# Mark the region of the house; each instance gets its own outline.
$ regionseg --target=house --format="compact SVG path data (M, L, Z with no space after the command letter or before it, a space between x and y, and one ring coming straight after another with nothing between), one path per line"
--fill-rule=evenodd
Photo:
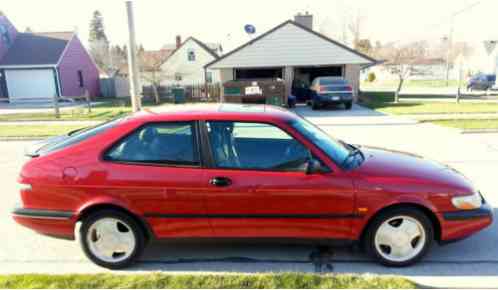
M77 35L73 32L22 33L17 31L10 21L4 16L0 16L0 32L2 36L0 40L0 98L6 99L10 102L30 101L53 101L53 97L72 97L88 95L94 97L99 95L99 72L96 65L82 44Z
M291 93L292 85L295 80L309 84L315 78L319 76L337 76L347 78L352 84L355 97L357 99L359 84L359 77L362 66L376 64L376 60L329 38L313 30L313 16L309 14L297 14L294 21L289 20L264 33L230 52L206 65L207 70L219 70L220 78L223 83L230 80L268 78L277 78L284 79L287 94Z
M219 55L222 51L221 45L208 45L193 37L189 37L182 44L180 37L177 35L177 48L166 59L161 66L161 70L164 75L164 80L160 83L163 85L197 85L207 83L215 83L220 81L219 71L209 69L205 70L203 66L219 58Z

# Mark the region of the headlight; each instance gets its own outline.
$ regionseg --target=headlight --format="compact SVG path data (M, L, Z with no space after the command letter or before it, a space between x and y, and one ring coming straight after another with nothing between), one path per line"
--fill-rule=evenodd
M482 204L482 198L478 192L475 192L474 194L466 196L453 197L452 199L452 203L456 208L464 210L469 210L473 209L480 208Z

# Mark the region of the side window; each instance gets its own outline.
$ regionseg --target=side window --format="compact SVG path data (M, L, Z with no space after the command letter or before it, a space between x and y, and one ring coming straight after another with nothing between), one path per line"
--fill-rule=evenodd
M146 125L138 129L130 135L126 137L111 148L104 156L105 160L121 162L148 163L172 165L179 165L196 166L200 165L199 156L196 140L194 127L192 122L172 122L170 123L154 123Z
M77 71L78 77L79 87L84 87L84 79L83 74L81 70L79 70Z
M272 125L261 123L231 122L216 122L207 122L208 133L214 160L217 166L221 168L246 169L259 170L284 171L304 171L306 163L311 156L309 150L296 140L278 127Z

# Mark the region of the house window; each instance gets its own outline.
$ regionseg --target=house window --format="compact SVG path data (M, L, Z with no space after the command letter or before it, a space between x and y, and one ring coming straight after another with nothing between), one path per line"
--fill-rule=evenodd
M208 71L207 73L206 71L206 82L208 83L212 83L213 81L213 77L212 72Z
M191 62L195 61L196 57L195 55L195 51L194 50L190 50L187 52L188 56L188 61L192 61Z
M84 87L84 81L83 74L81 70L78 70L77 73L78 73L78 77L79 85L81 88Z
M177 73L175 75L175 80L177 81L181 81L182 79L182 78L181 74Z

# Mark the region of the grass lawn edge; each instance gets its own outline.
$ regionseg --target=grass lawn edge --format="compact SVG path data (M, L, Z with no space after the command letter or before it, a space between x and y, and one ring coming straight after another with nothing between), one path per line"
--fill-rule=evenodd
M171 274L154 273L150 274L74 274L60 275L28 274L0 275L0 288L20 289L49 288L64 288L69 289L82 288L87 289L120 288L134 289L138 288L147 289L161 288L192 289L208 288L229 289L247 289L278 288L282 289L297 288L305 289L320 288L360 288L379 289L383 288L412 289L418 287L415 283L405 278L394 276L360 275L346 274L314 274L296 273L242 274L231 273L227 274Z

